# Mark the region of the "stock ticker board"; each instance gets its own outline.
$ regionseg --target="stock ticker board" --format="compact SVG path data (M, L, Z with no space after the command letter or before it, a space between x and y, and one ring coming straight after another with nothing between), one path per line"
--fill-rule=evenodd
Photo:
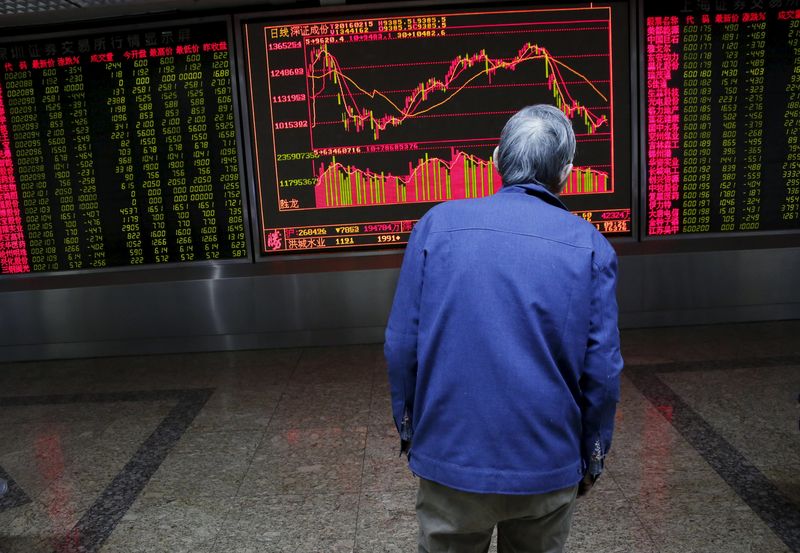
M800 230L800 13L795 2L777 0L773 2L727 1L703 2L680 0L645 4L647 135L647 234L651 236L769 230Z
M407 14L366 19L249 23L244 25L262 254L365 247L396 246L406 243L415 222L437 202L491 195L502 186L492 155L504 123L520 108L535 103L554 103L571 119L578 139L575 166L562 197L569 208L608 235L631 235L629 67L627 4L588 7L463 13Z
M43 272L248 257L236 137L227 23L219 22L168 27L91 33L0 45L0 273Z

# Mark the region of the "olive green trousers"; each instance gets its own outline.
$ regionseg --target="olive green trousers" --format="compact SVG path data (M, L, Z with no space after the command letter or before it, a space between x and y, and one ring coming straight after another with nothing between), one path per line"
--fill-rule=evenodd
M419 525L419 553L486 553L489 549L493 530L497 525L498 537L498 553L561 553L568 535L577 492L577 486L538 495L506 495L469 493L457 490L420 478L416 506Z

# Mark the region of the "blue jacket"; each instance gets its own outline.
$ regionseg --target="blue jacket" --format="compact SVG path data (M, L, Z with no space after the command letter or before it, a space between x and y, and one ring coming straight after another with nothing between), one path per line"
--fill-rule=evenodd
M575 485L587 470L598 475L611 442L622 364L617 323L616 282L616 252L592 224L568 212L560 200L538 184L507 186L491 197L442 203L431 209L415 226L406 251L387 328L385 345L395 422L403 440L410 440L409 466L416 475L459 490L478 493L519 494L542 493Z

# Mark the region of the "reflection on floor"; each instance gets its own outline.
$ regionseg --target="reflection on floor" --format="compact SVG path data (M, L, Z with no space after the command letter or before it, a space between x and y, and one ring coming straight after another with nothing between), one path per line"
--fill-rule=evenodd
M390 416L388 388L380 345L174 355L0 364L0 477L10 479L10 492L0 500L0 553L102 552L109 553L415 552L415 481L397 452L398 441ZM796 402L800 387L800 321L623 331L626 366L614 445L604 476L590 495L579 503L567 551L762 553L800 552L800 435Z

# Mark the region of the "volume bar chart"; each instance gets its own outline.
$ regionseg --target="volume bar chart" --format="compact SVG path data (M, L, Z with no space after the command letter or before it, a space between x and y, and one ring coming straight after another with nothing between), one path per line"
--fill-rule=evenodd
M416 166L409 165L407 174L403 176L374 172L344 165L334 160L330 165L320 164L318 182L315 192L317 206L329 207L378 205L402 203L429 202L482 197L493 194L500 186L500 180L491 158L486 161L453 149L449 160L426 157L418 160Z
M485 160L452 148L449 160L428 157L418 159L416 165L409 164L408 173L402 176L365 170L338 162L334 156L330 164L320 163L315 194L316 206L336 207L364 206L424 202L436 202L459 199L479 198L494 194L502 185L500 176L491 157ZM567 180L561 195L595 194L612 192L608 174L589 168L574 168Z
M613 192L608 173L600 171L590 167L575 167L569 176L561 194L563 196L567 196L583 194L596 194Z

